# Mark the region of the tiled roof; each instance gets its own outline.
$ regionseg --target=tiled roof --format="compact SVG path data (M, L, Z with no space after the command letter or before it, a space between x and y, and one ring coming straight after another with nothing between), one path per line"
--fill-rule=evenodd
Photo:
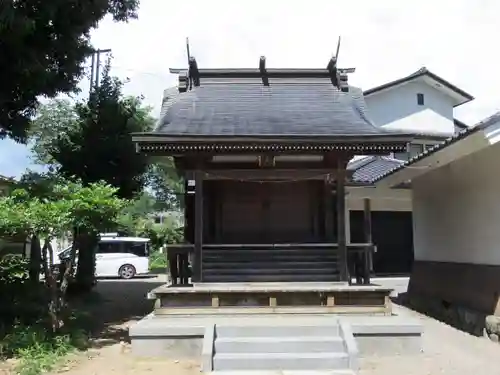
M162 108L162 117L156 132L167 135L236 136L256 136L260 135L295 136L303 135L334 136L353 136L358 135L371 136L395 134L393 132L379 128L372 124L368 117L362 91L352 86L347 94L335 88L329 79L316 79L314 83L297 80L287 80L273 79L270 86L263 86L260 80L248 80L222 79L211 82L202 81L201 85L183 93L169 96Z
M399 166L404 163L403 161L388 157L384 156L369 156L352 162L347 166L347 170L354 171L352 177L353 182L358 183L371 183L373 179L382 174Z
M407 161L376 176L371 181L371 183L375 183L390 175L391 175L402 169L409 166L451 145L491 125L500 121L500 112L498 112L485 119L474 126L465 129L459 132L442 142L426 150L422 153L415 156Z

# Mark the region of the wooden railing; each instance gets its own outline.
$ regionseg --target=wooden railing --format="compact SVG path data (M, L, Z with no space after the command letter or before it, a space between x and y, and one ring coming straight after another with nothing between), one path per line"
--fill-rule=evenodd
M177 244L175 245L169 245L167 248L167 257L168 271L170 278L170 285L190 285L191 271L190 263L190 259L194 251L194 245L190 244Z
M190 285L191 271L190 263L198 260L192 259L194 252L194 244L177 244L167 246L167 256L168 270L171 285ZM349 272L349 285L354 277L356 284L370 285L370 280L372 256L375 246L370 243L351 243L347 245L347 264ZM243 249L245 248L282 249L314 249L325 248L338 249L338 243L316 243L288 244L280 243L278 244L204 244L202 249L225 248Z
M349 283L352 284L352 278L355 278L355 284L361 284L368 285L372 282L370 281L372 258L375 247L372 243L352 243L347 245L348 257Z

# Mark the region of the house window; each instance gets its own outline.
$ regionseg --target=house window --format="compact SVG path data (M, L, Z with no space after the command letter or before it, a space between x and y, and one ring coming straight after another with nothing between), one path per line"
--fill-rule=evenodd
M405 150L404 152L398 152L393 154L393 158L396 159L406 161L408 160L408 154Z
M409 158L412 158L424 152L424 148L423 144L411 144L410 147L410 153Z
M419 106L423 106L424 104L424 94L422 93L417 93L417 103Z
M400 160L406 161L420 154L424 151L424 145L415 143L416 144L410 144L409 152L407 151L395 153L393 155L394 158Z

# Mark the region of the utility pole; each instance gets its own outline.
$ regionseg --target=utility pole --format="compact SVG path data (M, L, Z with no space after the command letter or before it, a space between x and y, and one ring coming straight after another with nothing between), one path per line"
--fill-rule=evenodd
M111 52L111 49L98 49L93 51L91 59L91 65L90 84L89 97L93 90L93 89L97 90L99 86L100 72L100 58L101 54Z

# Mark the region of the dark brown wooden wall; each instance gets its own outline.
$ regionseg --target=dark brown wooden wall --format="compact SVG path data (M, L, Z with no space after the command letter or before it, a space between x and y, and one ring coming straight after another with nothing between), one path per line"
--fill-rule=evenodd
M377 251L373 256L373 266L375 274L384 275L410 274L413 263L413 237L412 216L412 212L382 211L374 211L371 213L372 225L372 236L374 244L377 246ZM363 223L364 211L350 211L351 242L365 242Z
M279 243L302 242L320 242L324 240L324 208L322 208L324 195L322 191L324 185L323 181L308 181L276 183L262 182L216 181L205 181L205 241L215 243Z

